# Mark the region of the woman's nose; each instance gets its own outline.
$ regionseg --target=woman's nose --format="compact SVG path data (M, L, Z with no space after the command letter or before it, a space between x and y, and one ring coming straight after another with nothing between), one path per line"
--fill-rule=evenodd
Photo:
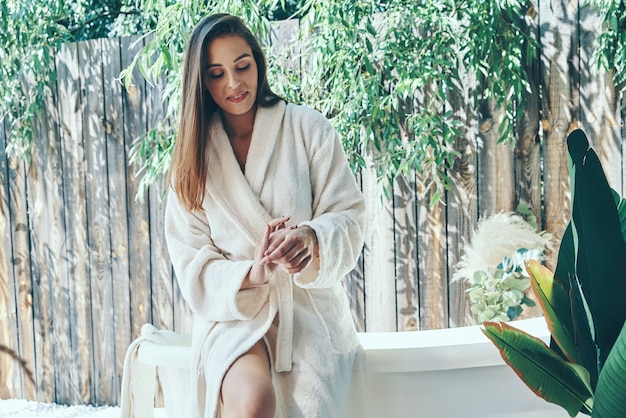
M236 88L239 86L241 82L239 78L236 73L233 72L228 75L228 84L230 88Z

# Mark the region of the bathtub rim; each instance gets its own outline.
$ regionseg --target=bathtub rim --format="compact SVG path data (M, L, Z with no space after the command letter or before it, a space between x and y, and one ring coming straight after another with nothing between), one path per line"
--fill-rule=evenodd
M463 327L416 331L396 332L372 332L358 333L360 341L366 353L366 367L368 372L373 373L413 372L458 369L477 367L499 366L505 363L495 345L481 332L482 324ZM545 320L544 316L508 322L509 324L538 338L547 343L549 342L550 334Z
M505 364L496 347L481 331L481 325L431 330L396 332L359 332L358 337L365 351L367 372L373 373L414 372L444 370L494 366ZM141 362L152 365L188 369L191 356L190 334L180 334L180 345L163 345L145 341L140 345L138 354ZM550 334L543 316L510 322L509 324L549 343Z

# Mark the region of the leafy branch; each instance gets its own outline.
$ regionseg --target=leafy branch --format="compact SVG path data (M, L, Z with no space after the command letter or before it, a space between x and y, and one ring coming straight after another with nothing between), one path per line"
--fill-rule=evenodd
M597 64L598 68L603 68L607 71L614 71L614 75L615 81L621 91L626 90L626 35L626 1L622 0L591 0L590 2L600 14L603 24L602 33L597 37L598 47L594 52L593 58Z
M19 157L30 155L30 145L35 138L34 128L42 109L46 106L56 83L55 55L63 43L105 36L112 34L119 36L126 35L133 31L144 31L154 19L150 11L144 12L135 7L135 0L103 0L94 5L91 0L59 0L51 2L42 0L23 1L15 0L0 1L0 42L3 46L0 51L0 123L4 122L8 129L7 154Z
M307 104L325 113L342 136L346 150L355 171L371 162L379 179L386 179L386 192L395 176L414 170L426 178L433 202L439 200L450 183L447 175L458 155L455 145L461 124L450 109L449 98L467 74L475 74L474 108L481 108L484 103L494 103L505 115L499 131L500 142L514 140L513 128L522 114L529 89L528 69L539 48L531 32L536 22L536 4L531 0L426 0L422 1L332 0L321 2L310 0L189 0L181 3L173 0L103 0L94 8L89 0L29 1L8 0L0 3L0 22L5 30L1 31L0 70L0 118L8 128L7 153L18 156L28 155L34 136L33 127L56 81L55 54L62 43L100 36L119 36L144 32L142 49L122 75L128 88L133 82L132 75L135 68L151 83L160 83L165 112L162 121L134 143L130 159L141 168L143 191L168 169L181 91L181 63L185 43L194 25L206 14L225 11L242 17L267 48L271 48L273 29L270 18L290 16L298 19L297 32L280 54L268 53L270 81L275 89L290 101ZM626 85L626 3L622 0L589 0L604 21L594 56L599 66L613 72L622 90Z

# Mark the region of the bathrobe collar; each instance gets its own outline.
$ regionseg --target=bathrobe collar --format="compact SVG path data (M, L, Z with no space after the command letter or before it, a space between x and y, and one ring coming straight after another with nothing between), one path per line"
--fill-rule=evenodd
M244 175L241 171L224 128L219 114L215 114L211 122L209 145L207 192L217 203L225 215L231 218L250 243L251 254L239 254L250 258L254 257L254 249L265 232L265 227L274 217L262 206L259 197L276 144L280 139L281 129L287 105L282 101L270 108L258 106L256 114ZM281 277L287 274L278 268L274 280L270 280L272 295L277 302L280 319L278 328L277 345L274 361L274 368L278 372L291 370L293 323L293 286L291 277Z
M212 195L227 215L231 217L234 223L240 226L250 243L255 246L272 217L261 204L258 197L277 142L286 107L283 101L269 108L259 106L257 109L248 156L245 168L245 174L241 172L227 135L224 129L219 112L215 114L211 123L209 146L207 192Z

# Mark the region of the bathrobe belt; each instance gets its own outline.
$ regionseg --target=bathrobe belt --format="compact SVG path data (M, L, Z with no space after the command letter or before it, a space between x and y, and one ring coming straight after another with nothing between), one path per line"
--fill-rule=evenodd
M275 359L275 363L274 367L276 372L286 372L291 370L292 366L293 321L293 279L291 276L285 277L280 275L275 283L275 288L277 293L279 320L277 335Z

